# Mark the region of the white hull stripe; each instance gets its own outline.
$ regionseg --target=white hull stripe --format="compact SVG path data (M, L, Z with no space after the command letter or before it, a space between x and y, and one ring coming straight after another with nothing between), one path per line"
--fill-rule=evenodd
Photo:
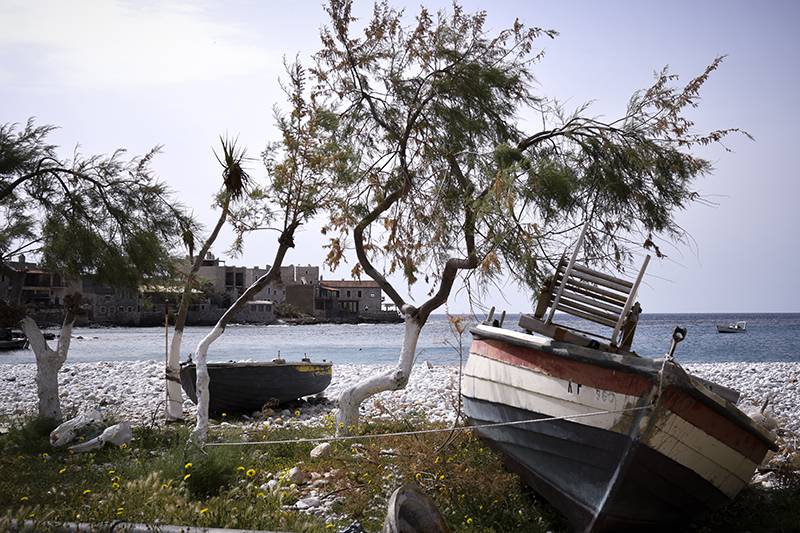
M501 403L511 406L552 416L564 416L602 411L618 411L636 406L639 398L592 387L550 376L478 355L471 354L464 370L462 381L462 394L468 397ZM626 434L635 414L629 413L612 413L581 418L579 423L590 426L615 431Z

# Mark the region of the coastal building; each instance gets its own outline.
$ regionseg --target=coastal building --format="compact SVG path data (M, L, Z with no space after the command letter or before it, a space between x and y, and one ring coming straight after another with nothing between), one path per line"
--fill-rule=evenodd
M381 310L383 299L382 292L379 285L373 280L343 280L320 280L315 299L314 313L317 318L327 320L382 322L399 321L399 316L395 310Z
M269 272L269 265L262 268L258 266L251 267L226 265L224 260L219 259L209 252L203 261L198 274L200 279L210 284L214 291L220 294L226 294L232 299L238 298L244 291L261 277ZM304 266L287 265L280 268L280 278L272 282L255 295L254 299L269 301L277 305L285 302L287 298L287 287L298 285L314 285L318 283L319 277L319 267L310 265Z
M164 324L165 313L174 313L179 304L183 288L179 286L144 286L132 290L96 282L91 276L75 281L66 281L56 274L45 270L21 257L18 262L6 263L0 273L0 294L7 298L14 291L21 293L20 303L35 311L37 319L48 324L58 324L62 320L64 296L77 292L83 293L85 313L79 318L82 323L125 326L152 326ZM250 323L270 323L280 316L293 318L312 317L322 321L394 321L398 319L396 310L382 310L383 298L379 285L372 280L321 280L319 266L288 265L280 268L280 277L262 289L235 317L234 321ZM187 319L188 325L210 325L216 323L234 300L242 295L247 288L269 271L269 265L263 268L229 265L209 253L201 264L198 274L200 285L194 290Z

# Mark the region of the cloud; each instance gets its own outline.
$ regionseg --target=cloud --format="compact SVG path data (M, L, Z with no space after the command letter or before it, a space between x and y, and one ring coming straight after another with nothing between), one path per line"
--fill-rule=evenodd
M43 83L96 88L161 85L222 79L232 76L249 75L280 64L279 60L256 42L256 38L235 25L217 20L209 10L197 4L125 2L121 1L87 0L77 2L12 0L0 3L0 18L3 22L3 30L0 34L0 56L14 50L14 59L4 65L2 77L5 81Z

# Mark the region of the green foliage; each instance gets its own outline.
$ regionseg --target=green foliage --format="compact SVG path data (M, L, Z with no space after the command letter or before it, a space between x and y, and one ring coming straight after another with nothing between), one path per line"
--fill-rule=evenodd
M460 5L433 14L422 6L412 23L404 13L385 2L376 3L371 17L360 25L352 15L350 0L330 0L327 9L331 23L322 31L322 47L317 56L316 74L320 93L340 110L340 136L350 144L348 165L336 173L338 193L325 231L333 233L328 263L335 267L343 258L349 239L364 240L360 263L386 264L383 273L402 272L409 285L424 277L435 293L437 283L448 293L454 268L467 273L483 288L505 268L523 283L537 286L586 220L591 220L582 260L622 268L631 258L632 250L642 246L655 250L658 237L680 241L684 235L674 214L700 198L692 188L695 179L712 170L709 162L693 153L695 148L719 142L740 129L698 131L687 115L699 106L700 89L723 59L718 57L699 75L681 87L678 77L664 68L649 88L636 92L619 118L606 121L591 117L587 104L568 114L556 99L533 93L534 66L542 57L539 39L556 36L556 32L514 23L498 32L486 28L486 12L467 13ZM542 130L528 133L518 117L525 112L541 116ZM479 277L471 274L488 260L492 268L482 268ZM404 303L397 292L389 294L399 307ZM431 305L442 304L442 298L434 298Z
M37 417L23 420L16 420L7 433L0 438L0 454L39 454L49 452L52 448L49 440L49 436L53 429L57 428L58 422L50 419Z
M153 176L150 165L159 148L125 161L123 149L108 156L85 156L76 150L71 159L60 157L57 147L46 142L53 126L36 126L32 119L22 128L14 124L0 125L0 209L3 213L4 230L0 239L0 261L6 262L12 254L22 251L39 252L45 267L65 276L93 275L101 282L135 286L141 278L165 275L169 261L167 252L179 237L188 220L170 197L168 189Z
M266 446L207 447L208 456L186 449L188 426L136 427L131 447L109 447L86 454L71 454L63 450L41 450L24 447L31 439L43 442L48 430L31 422L17 424L0 438L0 531L10 518L50 521L167 523L214 527L294 531L337 531L357 518L370 532L381 528L390 494L401 484L414 483L432 498L453 531L569 531L565 519L503 466L501 458L470 432L448 433L366 439L357 443L334 443L328 457L309 459L310 443ZM735 501L694 523L688 530L707 533L737 530L792 532L797 520L798 476L787 473L775 489L747 488ZM288 509L309 487L293 488L285 473L298 464L303 471L327 474L318 494L335 494L338 498L329 517L317 518ZM248 430L252 440L283 440L320 437L333 431L332 419L326 428L281 425ZM419 417L391 420L365 420L358 433L365 435L442 427ZM243 427L213 428L210 442L240 440ZM266 492L260 488L269 478L278 480L279 490Z
M260 156L267 171L268 180L263 184L251 183L241 204L231 210L230 220L235 232L235 239L228 253L237 254L242 250L244 236L249 232L266 229L276 229L282 232L303 224L326 206L330 195L330 174L333 168L345 173L347 152L341 149L337 137L339 123L337 115L317 101L316 93L306 87L306 72L300 63L285 64L288 82L282 86L290 109L285 111L276 106L274 110L275 122L281 134L281 140L269 143Z
M184 471L186 489L191 496L198 499L217 495L222 490L230 486L234 480L238 463L238 454L234 455L224 448L211 448L207 453L199 454L193 459L189 461L193 466Z

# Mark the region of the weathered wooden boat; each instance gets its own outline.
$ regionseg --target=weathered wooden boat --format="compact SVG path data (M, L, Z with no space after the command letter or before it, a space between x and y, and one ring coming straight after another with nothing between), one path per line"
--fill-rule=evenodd
M716 328L718 333L746 333L746 321L736 321L738 322L727 324L716 324Z
M273 407L306 396L314 395L326 389L332 380L332 364L328 362L315 363L307 359L297 362L288 362L277 359L272 362L242 362L208 363L209 382L209 412L211 416L242 413L249 414L266 406ZM185 392L193 402L197 403L196 388L196 365L190 362L182 365L180 374L181 384Z
M674 349L687 332L677 327L669 353L662 359L645 359L628 350L636 323L630 312L641 308L632 302L644 269L634 283L617 279L576 264L574 255L570 262L563 261L543 292L535 314L520 317L521 332L502 328L502 320L474 328L469 358L462 375L463 410L476 427L475 431L503 454L507 464L566 516L577 531L673 529L699 513L731 500L749 481L768 450L775 449L775 436L737 408L738 392L690 375L674 360ZM543 316L548 306L615 329L611 337L590 338L586 332L553 323L553 315Z

